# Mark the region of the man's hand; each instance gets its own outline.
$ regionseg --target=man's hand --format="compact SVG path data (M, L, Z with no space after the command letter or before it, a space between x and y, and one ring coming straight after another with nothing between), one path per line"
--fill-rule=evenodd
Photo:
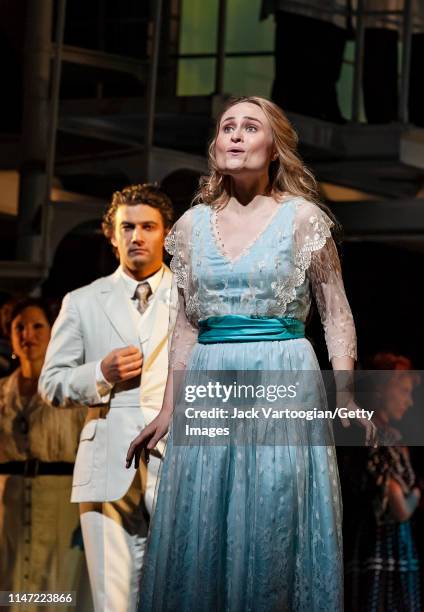
M101 370L103 375L107 382L114 384L122 382L138 376L140 375L142 370L143 356L140 350L134 346L129 346L124 348L111 351L101 362Z

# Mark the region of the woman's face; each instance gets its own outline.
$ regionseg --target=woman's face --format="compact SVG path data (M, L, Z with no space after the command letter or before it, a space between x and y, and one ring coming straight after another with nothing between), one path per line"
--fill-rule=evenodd
M231 106L221 118L218 135L215 144L215 156L219 172L228 175L239 175L243 173L267 174L272 155L274 151L272 130L268 120L260 107L253 103L244 102Z
M382 386L381 393L380 409L385 413L389 420L396 421L400 421L409 408L413 405L413 399L414 381L412 375L400 371L393 374L387 382Z
M33 361L45 360L44 359L50 337L51 327L42 309L36 306L28 306L13 319L11 327L11 339L13 351L20 360Z

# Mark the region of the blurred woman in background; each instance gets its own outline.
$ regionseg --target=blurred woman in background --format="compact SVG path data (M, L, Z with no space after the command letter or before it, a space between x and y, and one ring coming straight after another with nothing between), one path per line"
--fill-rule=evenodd
M19 367L9 376L0 380L0 590L20 592L63 591L77 590L83 559L81 548L78 544L79 517L77 506L70 503L73 465L80 432L85 418L85 408L70 410L50 407L42 401L37 392L37 386L50 336L51 322L49 310L40 299L26 299L15 304L10 317L10 332L14 357L19 360ZM38 605L24 607L29 610L36 610ZM51 604L47 609L58 607Z
M410 520L419 504L421 492L416 485L416 478L410 461L408 448L401 445L401 435L394 424L401 420L413 403L413 391L419 376L413 372L410 360L403 356L390 353L379 353L372 358L369 370L394 370L389 374L375 377L370 408L375 411L374 422L378 430L379 447L365 450L366 455L363 462L358 460L359 453L351 453L351 460L345 474L349 475L350 495L345 502L346 609L358 612L374 611L413 612L421 610L419 575L419 565ZM362 452L362 448L352 450Z

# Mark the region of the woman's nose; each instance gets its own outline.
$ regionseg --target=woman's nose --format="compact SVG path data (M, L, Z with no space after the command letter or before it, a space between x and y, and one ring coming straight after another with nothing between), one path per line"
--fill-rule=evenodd
M34 331L31 325L25 325L22 331L22 340L25 341L31 340L34 334Z
M231 140L235 142L239 142L242 138L241 137L241 133L240 129L235 129L233 133L231 135Z

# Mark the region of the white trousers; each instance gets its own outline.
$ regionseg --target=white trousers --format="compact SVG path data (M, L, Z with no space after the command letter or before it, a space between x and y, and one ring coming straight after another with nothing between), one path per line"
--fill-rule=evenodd
M95 612L135 612L137 603L141 571L150 515L153 509L157 475L162 461L151 454L149 464L141 463L132 483L124 497L114 502L80 502L80 516L84 545Z

